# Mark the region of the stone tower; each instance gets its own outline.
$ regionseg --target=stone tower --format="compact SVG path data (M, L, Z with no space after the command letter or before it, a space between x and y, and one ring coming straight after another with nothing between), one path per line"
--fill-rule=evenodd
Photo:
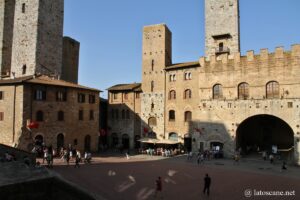
M214 56L218 57L225 54L230 55L240 51L240 44L239 21L239 0L205 0L205 30L206 34L205 39L205 52L206 50L205 57Z
M0 0L0 8L1 10L4 4L4 10L9 10L8 12L4 12L4 20L6 27L14 27L6 31L14 32L7 37L3 43L10 43L12 40L11 48L6 48L9 52L5 54L11 56L11 62L6 61L7 64L0 66L5 70L10 69L11 76L17 77L42 73L42 74L53 75L60 75L62 66L62 46L63 42L62 38L63 32L63 24L64 0L16 0L13 6L7 3L7 0ZM4 57L2 56L2 61Z
M171 45L172 36L171 32L165 24L159 24L144 27L143 32L143 40L142 73L142 86L143 94L141 104L141 116L143 121L148 124L149 132L154 131L159 139L164 137L164 122L165 92L165 67L172 63L171 59L172 53L172 43Z
M12 39L13 33L14 16L15 0L0 0L0 80L2 76L9 76L10 67L11 65L12 47L13 37Z
M77 84L78 82L78 75L79 57L80 43L74 39L73 39L69 37L64 37L63 40L63 59L62 68L61 79L67 81L72 82Z

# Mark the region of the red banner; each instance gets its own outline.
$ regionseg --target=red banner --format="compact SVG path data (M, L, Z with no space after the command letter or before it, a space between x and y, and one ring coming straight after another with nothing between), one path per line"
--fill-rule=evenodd
M28 124L28 128L32 129L37 128L39 128L39 126L38 122L34 121L33 121Z

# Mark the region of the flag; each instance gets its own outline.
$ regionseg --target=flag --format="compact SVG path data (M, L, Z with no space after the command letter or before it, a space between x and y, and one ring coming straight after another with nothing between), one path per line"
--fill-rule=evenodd
M38 128L39 128L39 124L35 121L31 121L28 125L27 127L31 129Z
M195 128L195 131L199 133L200 135L203 134L202 130L199 128Z

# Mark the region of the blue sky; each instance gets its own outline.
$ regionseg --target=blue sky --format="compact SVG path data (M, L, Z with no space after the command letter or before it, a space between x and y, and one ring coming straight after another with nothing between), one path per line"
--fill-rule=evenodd
M142 36L142 28L147 25L163 23L167 24L172 33L173 57L173 63L195 61L204 55L204 0L128 0L65 0L64 34L73 38L79 41L81 45L80 50L79 83L88 86L100 89L104 91L101 96L106 98L107 94L105 89L115 84L124 83L141 82ZM287 51L292 44L300 43L300 0L240 0L240 26L241 52L243 56L247 50L254 50L257 54L261 48L268 48L271 53L276 46L284 46Z

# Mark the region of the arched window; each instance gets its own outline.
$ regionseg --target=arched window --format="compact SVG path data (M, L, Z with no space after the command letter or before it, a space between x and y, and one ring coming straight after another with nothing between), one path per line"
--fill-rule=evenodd
M186 89L184 92L184 99L190 99L192 97L192 93L190 89Z
M122 119L125 119L125 110L122 110Z
M218 99L223 98L222 89L222 85L221 84L217 84L213 86L213 99Z
M178 134L173 132L169 133L169 140L178 141Z
M64 112L62 111L58 111L58 117L57 115L58 119L57 117L58 121L64 121Z
M169 81L172 82L176 81L176 75L174 74L170 74L169 77Z
M130 119L130 114L129 110L126 110L126 119Z
M238 87L238 98L240 99L244 99L244 100L249 98L249 87L248 83L244 83L246 82L239 84Z
M186 111L184 114L184 121L186 122L190 122L192 119L192 112L190 111Z
M175 111L174 110L170 110L169 113L169 121L175 121Z
M150 117L148 120L148 125L151 126L156 126L157 124L156 118L154 117Z
M279 98L279 83L275 81L271 81L267 83L266 88L266 98Z
M154 90L154 81L151 81L151 92L155 91Z
M184 80L191 80L192 79L192 75L191 72L185 72L184 75Z
M36 121L44 121L44 116L42 111L37 111L36 116Z
M176 91L175 90L171 90L169 93L169 99L171 100L172 99L176 99Z

